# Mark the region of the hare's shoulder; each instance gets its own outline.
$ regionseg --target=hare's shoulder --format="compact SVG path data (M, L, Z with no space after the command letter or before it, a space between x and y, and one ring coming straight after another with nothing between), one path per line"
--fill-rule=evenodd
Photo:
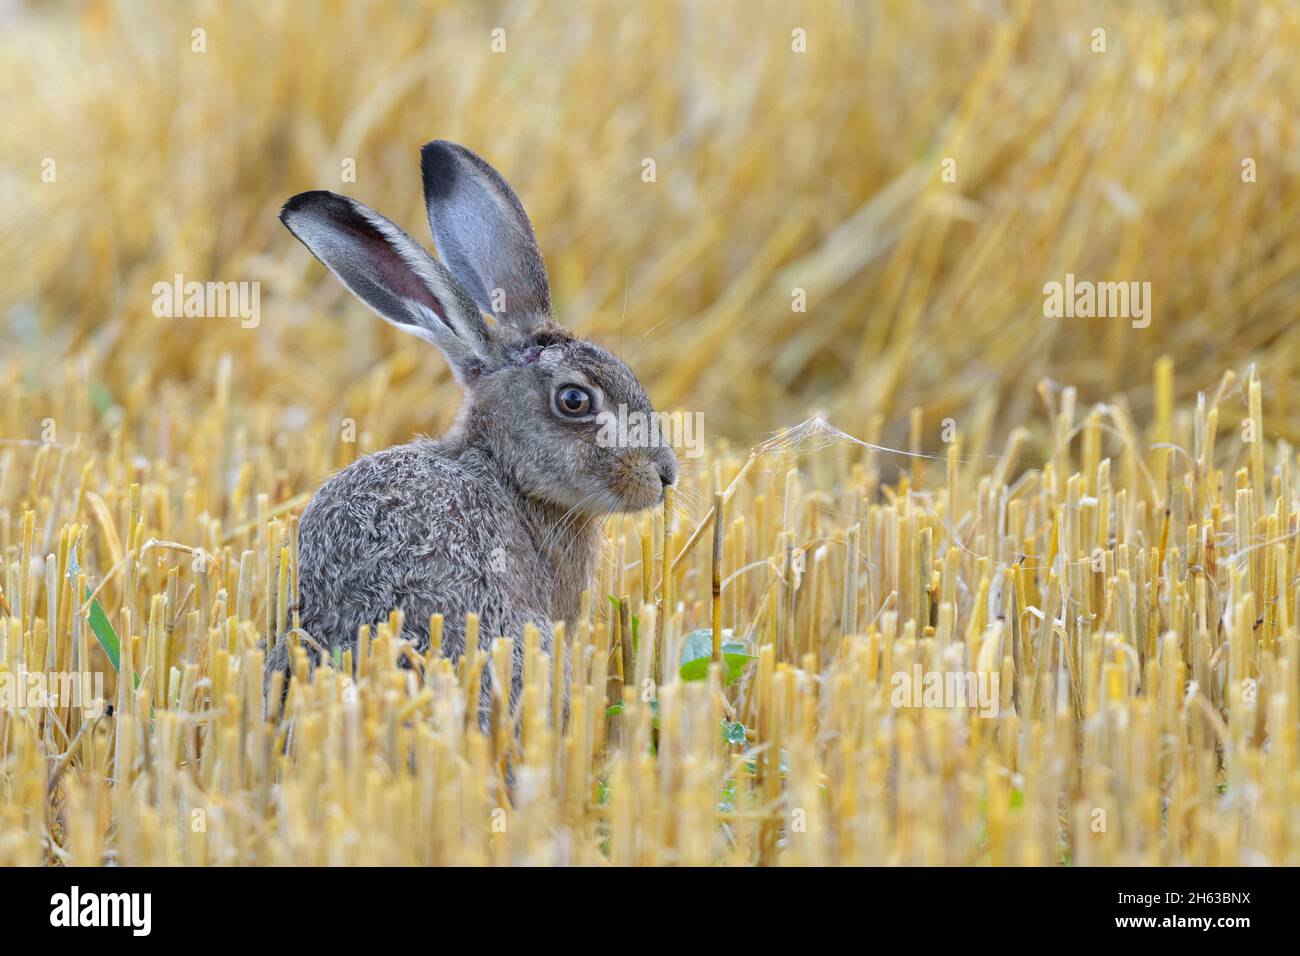
M371 541L398 543L423 551L438 545L468 547L514 532L518 517L506 490L484 463L472 454L454 454L435 440L422 439L363 456L326 481L304 511L300 526L303 535L328 529L331 534L357 534L360 543Z

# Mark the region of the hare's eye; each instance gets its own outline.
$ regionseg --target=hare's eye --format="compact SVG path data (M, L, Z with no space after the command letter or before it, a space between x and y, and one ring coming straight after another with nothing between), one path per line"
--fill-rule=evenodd
M561 414L571 417L581 417L590 413L592 405L592 397L588 391L575 385L565 385L556 392L556 405Z

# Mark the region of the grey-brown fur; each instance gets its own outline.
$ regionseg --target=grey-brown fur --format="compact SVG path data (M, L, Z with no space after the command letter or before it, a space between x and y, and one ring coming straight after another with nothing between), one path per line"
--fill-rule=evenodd
M458 145L438 142L421 150L429 220L444 261L439 263L399 228L354 200L322 192L300 194L287 202L281 220L343 283L384 319L439 346L467 393L451 432L437 440L423 438L364 457L323 483L299 522L301 626L316 643L331 649L355 646L359 626L379 624L395 607L404 613L404 637L421 649L427 645L429 616L444 614L443 650L455 659L464 650L466 613L479 614L481 647L500 635L514 639L515 665L509 697L513 707L522 681L522 633L527 621L539 627L545 652L551 651L551 621L573 623L597 553L604 516L653 506L676 477L676 459L668 447L604 447L595 440L600 427L593 417L572 418L560 409L562 386L577 385L597 400L591 414L625 405L629 411L653 413L647 397L629 368L603 348L578 339L553 321L545 268L524 209L503 179L481 159ZM288 669L287 640L281 638L268 658L267 674ZM494 688L484 679L479 713L485 720ZM500 309L491 327L479 312L492 310L494 292Z

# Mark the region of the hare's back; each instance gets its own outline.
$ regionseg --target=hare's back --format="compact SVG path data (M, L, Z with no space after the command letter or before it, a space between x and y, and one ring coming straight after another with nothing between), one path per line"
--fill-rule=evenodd
M499 633L506 622L497 620L506 601L507 576L500 572L526 558L528 538L502 486L477 459L451 456L437 441L421 440L363 457L327 481L304 511L300 523L301 604L303 627L317 640L332 647L353 642L359 625L382 622L393 608L403 610L411 637L426 632L429 614L442 613L453 628L470 610L482 616L487 633Z

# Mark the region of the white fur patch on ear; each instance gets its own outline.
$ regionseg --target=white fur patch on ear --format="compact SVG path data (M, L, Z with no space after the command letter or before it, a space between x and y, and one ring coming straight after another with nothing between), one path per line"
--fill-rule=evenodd
M562 350L553 348L543 348L537 359L537 364L541 367L548 370L553 370L560 367L562 359ZM585 376L583 380L582 384L585 384Z

